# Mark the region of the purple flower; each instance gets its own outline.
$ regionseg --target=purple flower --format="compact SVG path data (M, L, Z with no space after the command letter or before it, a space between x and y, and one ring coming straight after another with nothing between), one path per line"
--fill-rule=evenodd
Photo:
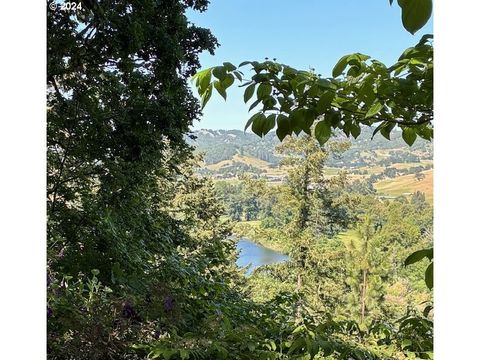
M47 317L51 317L53 314L53 310L49 307L47 305Z
M140 317L139 316L131 304L127 301L123 304L122 314L124 318L128 318L136 321L140 321Z
M174 309L174 301L172 297L171 296L167 296L164 300L164 307L165 311L170 312Z

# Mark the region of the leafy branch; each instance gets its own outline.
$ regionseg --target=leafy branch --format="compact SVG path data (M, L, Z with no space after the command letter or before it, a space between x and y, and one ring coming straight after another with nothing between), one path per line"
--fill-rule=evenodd
M379 131L387 140L394 128L399 127L402 131L402 137L407 144L412 145L418 136L428 140L433 139L433 47L431 43L432 35L425 35L415 47L408 48L402 53L397 62L390 67L363 54L357 53L343 56L332 69L332 77L324 78L312 71L298 70L275 61L246 61L236 66L227 62L222 65L200 71L192 78L201 97L202 108L206 105L210 99L214 88L226 101L228 88L238 81L241 87L245 87L244 94L245 104L254 99L249 109L258 111L246 122L245 130L251 127L253 132L259 136L264 136L275 128L278 137L281 141L288 135L304 133L313 134L322 145L338 130L348 136L358 137L362 126L375 126L374 136ZM240 69L248 65L254 74L247 78Z

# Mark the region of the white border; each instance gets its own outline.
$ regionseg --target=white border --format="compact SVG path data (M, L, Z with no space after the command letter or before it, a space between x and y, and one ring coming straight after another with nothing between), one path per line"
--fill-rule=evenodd
M46 186L45 171L46 158L45 153L46 125L45 102L46 53L46 5L44 1L30 0L2 2L0 9L0 20L2 44L2 51L0 56L1 82L0 152L2 169L0 191L2 212L1 217L0 235L2 246L0 253L1 288L0 303L2 335L1 333L0 359L46 359L46 279L45 271L46 257L45 242L46 226L45 193Z
M1 3L0 22L2 38L1 73L1 90L0 151L2 170L0 191L2 211L0 233L2 244L0 259L2 286L0 305L2 316L2 344L0 351L0 359L45 359L46 319L45 288L45 187L45 145L46 9L45 2L29 0ZM479 192L479 166L480 122L477 107L480 102L478 88L479 83L478 6L475 1L435 1L434 27L435 31L435 237L435 359L440 360L476 358L477 354L479 313L478 288L479 240L480 205Z
M478 227L480 223L479 168L480 120L477 109L480 102L478 87L480 83L478 64L480 53L478 43L479 25L478 14L478 2L470 1L435 1L434 6L435 62L435 145L434 160L435 282L434 294L435 306L435 345L434 352L436 360L469 359L479 358L478 344L479 338L478 324L480 320L479 313L480 303L478 298L480 253L479 248L480 237Z

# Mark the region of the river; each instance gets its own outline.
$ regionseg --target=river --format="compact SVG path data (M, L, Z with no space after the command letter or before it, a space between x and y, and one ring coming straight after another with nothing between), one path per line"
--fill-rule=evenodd
M263 265L276 263L285 261L290 260L288 256L279 252L266 248L247 239L240 239L237 244L237 249L239 252L239 257L236 262L239 267L245 267L249 266L247 271L247 275L252 273L254 269L258 267Z

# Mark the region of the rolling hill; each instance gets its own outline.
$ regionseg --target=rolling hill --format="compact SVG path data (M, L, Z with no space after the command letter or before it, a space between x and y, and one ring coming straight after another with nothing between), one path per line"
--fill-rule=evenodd
M348 139L352 146L338 158L329 158L327 162L325 172L327 176L332 176L341 170L346 170L350 175L351 179L358 179L372 182L379 195L391 196L409 195L417 190L425 193L427 200L432 201L433 197L433 143L418 138L412 148L404 143L400 131L392 132L390 141L379 135L372 138L373 128L364 128L360 136L356 139ZM215 130L203 129L192 132L186 141L195 148L195 151L204 155L205 166L198 170L200 174L212 176L217 179L235 179L242 174L249 174L255 177L264 177L271 182L284 181L287 172L279 166L281 156L275 152L275 147L280 143L274 133L270 133L262 139L252 133L236 130ZM337 139L348 140L339 135Z

